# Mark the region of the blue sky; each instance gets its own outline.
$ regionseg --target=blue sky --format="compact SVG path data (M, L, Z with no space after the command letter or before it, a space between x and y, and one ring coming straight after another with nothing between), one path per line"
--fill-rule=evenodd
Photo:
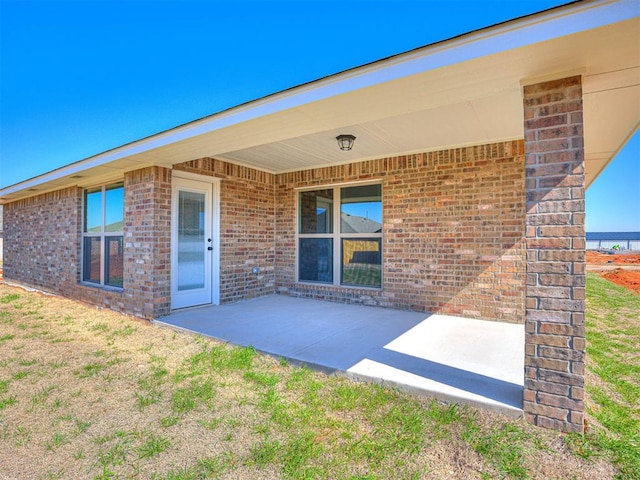
M10 185L95 154L236 105L290 87L410 49L568 2L553 0L460 1L398 0L182 1L158 0L135 1L117 0L108 1L0 0L0 187ZM640 230L640 137L635 137L587 192L587 230Z

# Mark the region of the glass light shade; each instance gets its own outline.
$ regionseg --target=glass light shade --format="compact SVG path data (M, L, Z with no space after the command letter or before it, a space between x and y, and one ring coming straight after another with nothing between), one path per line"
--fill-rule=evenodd
M348 151L352 149L355 141L356 137L352 135L347 135L343 134L337 136L336 139L338 142L339 148L344 151Z

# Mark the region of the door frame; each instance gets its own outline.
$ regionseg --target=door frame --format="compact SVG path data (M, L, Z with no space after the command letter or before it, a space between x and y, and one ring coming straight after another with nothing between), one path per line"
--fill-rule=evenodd
M220 301L220 179L205 175L196 174L182 171L172 170L172 185L171 197L172 201L171 226L171 283L170 287L171 303L171 310L175 309L173 301L173 295L175 284L177 277L172 274L177 261L177 252L175 243L177 223L176 220L177 211L176 206L177 191L178 185L173 180L185 180L199 182L203 184L207 184L211 186L211 206L210 204L211 216L210 220L212 244L213 251L211 257L211 304L215 305L219 305ZM190 308L187 306L178 308Z

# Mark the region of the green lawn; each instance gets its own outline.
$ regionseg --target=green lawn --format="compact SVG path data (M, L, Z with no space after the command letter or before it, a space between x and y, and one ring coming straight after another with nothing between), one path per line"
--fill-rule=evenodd
M342 284L349 285L373 287L381 287L382 271L381 265L373 264L363 264L349 264L343 266L342 279Z
M640 479L640 296L590 273L587 283L587 310L586 314L587 336L587 354L588 374L587 378L588 412L594 424L586 436L576 439L576 444L586 457L601 454L607 454L620 469L620 478Z
M640 299L596 277L588 277L588 307L589 375L588 382L589 432L583 437L544 430L489 412L456 405L445 405L428 398L408 395L380 386L359 383L298 367L259 354L251 348L236 348L211 340L158 327L122 315L0 284L0 478L19 479L89 478L192 479L217 478L349 479L488 478L640 478L638 444L639 357L638 352Z

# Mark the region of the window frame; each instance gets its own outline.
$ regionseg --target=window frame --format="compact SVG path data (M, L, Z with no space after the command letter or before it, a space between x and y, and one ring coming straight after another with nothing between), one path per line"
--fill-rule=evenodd
M124 290L124 277L122 286L114 285L107 283L105 278L106 272L106 267L109 262L107 251L109 244L106 239L113 238L121 238L121 245L124 250L124 181L117 181L106 184L89 187L83 189L82 201L81 236L81 249L80 282L84 285L120 291ZM107 190L117 188L122 188L123 196L122 229L119 231L106 231L105 224L107 217ZM85 246L87 238L98 238L100 241L100 278L99 283L85 278ZM100 192L101 199L100 212L100 230L91 232L87 231L87 194ZM124 258L122 268L124 269Z
M306 285L331 286L349 289L362 289L382 291L384 282L384 273L382 267L384 263L383 241L384 237L384 196L382 180L378 179L369 181L326 184L295 188L295 282ZM341 233L341 224L342 189L368 185L380 185L380 199L382 214L381 222L382 226L379 233ZM343 274L342 270L343 244L343 239L380 239L380 286L357 285L342 283ZM324 282L300 279L300 240L304 238L328 238L333 240L333 257L332 262L333 282ZM301 214L300 193L318 190L333 190L332 233L301 233Z

